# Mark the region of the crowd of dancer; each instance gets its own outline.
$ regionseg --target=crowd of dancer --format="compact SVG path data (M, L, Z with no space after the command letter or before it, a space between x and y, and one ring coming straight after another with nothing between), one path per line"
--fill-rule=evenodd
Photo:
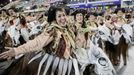
M107 63L111 63L116 66L120 64L121 60L120 61L120 56L123 55L124 65L127 65L128 48L133 45L133 35L134 15L134 11L127 11L123 8L116 8L115 10L107 9L106 10L102 12L92 11L87 11L83 9L78 9L71 13L67 10L62 7L57 7L51 6L47 12L36 12L22 13L18 13L15 8L11 8L7 10L4 9L0 11L0 35L2 36L6 35L5 36L6 39L10 39L7 37L10 37L11 41L10 45L6 45L4 46L10 50L6 51L2 51L0 55L0 59L7 59L9 60L14 58L15 56L15 59L19 59L19 58L27 53L38 52L42 52L50 54L60 58L69 60L72 59L74 65L75 73L75 75L82 75L81 72L83 73L83 67L87 66L87 64L95 64L98 60L98 64L99 64L106 67L105 62L108 61ZM99 75L103 75L104 72L103 72L97 64L97 68L95 72ZM116 75L113 68L112 67L112 71L108 72L104 75ZM77 67L79 68L78 64L79 65L82 66L82 71L78 72ZM100 48L102 50L100 53L101 53L101 57L99 59L99 54ZM107 57L109 57L110 61L111 62L109 62ZM57 75L60 75L59 71ZM99 48L99 50L94 50ZM75 57L76 60L74 60ZM75 62L78 61L77 63ZM93 65L92 68L93 70Z

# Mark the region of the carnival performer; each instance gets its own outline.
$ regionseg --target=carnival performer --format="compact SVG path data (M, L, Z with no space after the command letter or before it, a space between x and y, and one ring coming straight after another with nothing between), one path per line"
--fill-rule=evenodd
M72 59L75 71L75 75L83 75L79 73L82 72L82 74L88 64L92 64L90 63L96 64L97 68L96 73L99 75L116 75L114 69L110 62L102 50L103 49L98 48L98 46L92 45L87 43L90 42L91 44L90 39L88 42L88 35L85 34L90 31L90 28L93 28L92 26L90 27L90 25L94 25L93 24L97 27L95 23L89 25L89 29L88 28L88 27L84 21L84 14L81 12L76 12L74 16L76 23L74 26L74 28L68 23L66 13L64 9L63 8L51 7L50 8L48 12L48 17L47 21L49 24L50 25L46 28L45 28L44 32L37 37L33 40L31 40L24 44L15 48L12 48L7 51L0 54L0 59L11 59L11 58L21 54L23 54L31 52L42 51L51 55L53 55L62 59ZM106 63L106 65L104 64L103 66L103 61L104 61L107 60L105 63ZM107 72L104 70L108 70L107 74L103 74ZM78 65L79 63L82 67L80 67ZM79 72L79 68L81 69ZM101 71L103 70L104 72ZM114 70L114 73L111 72L113 72ZM93 70L95 70L94 68Z
M59 8L51 7L49 11L47 12L51 12L48 15L48 21L50 25L49 26L45 31L44 29L44 32L33 40L27 42L27 43L16 48L12 48L8 51L4 52L5 53L0 54L0 58L9 59L17 55L26 53L31 52L42 50L43 47L45 49L47 53L54 54L60 57L70 59L68 58L72 58L73 53L72 52L73 49L75 49L75 43L74 41L75 37L72 31L71 30L70 28L69 30L69 25L67 25L66 16L65 10L61 8Z
M117 29L118 28L119 28L123 25L127 23L126 18L125 20L125 16L124 12L125 14L125 9L121 8L119 8L115 10L115 12L117 15L117 20L113 21L115 23L113 23Z
M97 21L97 17L98 15L96 13L92 12L90 14L89 12L86 16L87 19L86 24L88 26L90 33L90 35L93 35L97 29L98 25L96 21Z
M86 13L85 10L79 9L80 10L76 10L72 15L74 15L75 24L74 27L74 32L76 36L75 41L76 39L76 48L87 48L87 44L88 46L87 42L89 38L88 34L89 30L89 28L86 24L85 19L84 18L86 17L84 17Z

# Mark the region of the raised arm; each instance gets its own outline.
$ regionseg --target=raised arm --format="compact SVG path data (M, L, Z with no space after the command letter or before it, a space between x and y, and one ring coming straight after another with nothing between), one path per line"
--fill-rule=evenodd
M52 37L47 33L43 33L34 39L27 42L27 43L16 48L14 48L15 54L16 55L20 54L25 53L36 51L42 50L42 48L50 42L52 42L50 41L54 38ZM49 42L48 43L48 41L49 41Z
M33 40L28 41L27 43L16 48L11 49L8 51L4 52L0 54L0 58L6 58L4 59L14 57L16 55L22 54L26 53L31 52L42 50L42 47L47 46L45 45L49 44L49 41L50 43L53 39L52 35L51 37L50 34L43 32L42 34L37 37Z

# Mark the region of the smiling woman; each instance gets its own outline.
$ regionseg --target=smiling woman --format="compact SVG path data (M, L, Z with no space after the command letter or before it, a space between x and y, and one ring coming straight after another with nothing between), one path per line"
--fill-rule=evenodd
M28 61L31 59L25 55L23 59L19 59L22 61L18 61L17 65L21 64L25 64L18 67L20 68L18 68L16 64L15 66L15 70L11 68L12 71L10 72L14 72L13 74L11 73L11 75L18 75L18 73L21 74L19 73L21 72L16 72L16 68L17 69L20 69L24 67L24 69L23 70L28 70L25 74L21 73L23 75L36 75L36 72L37 74L38 64L39 64L42 66L47 66L43 69L45 69L44 74L45 75L47 75L48 69L51 68L50 66L54 65L54 68L56 63L55 61L52 65L52 63L54 60L58 62L60 64L57 69L58 69L58 74L61 74L62 72L62 67L64 67L64 64L68 63L69 65L68 58L71 62L71 65L73 61L74 63L74 67L77 73L75 74L78 75L80 74L76 74L79 72L78 63L73 55L74 55L73 51L72 51L75 47L74 42L73 31L72 33L68 26L67 21L65 10L63 8L51 7L48 12L48 21L49 25L43 33L34 39L27 42L27 43L16 48L13 48L8 51L4 52L5 53L0 54L0 58L7 58L7 59L15 56L21 54L30 53L31 55L33 51L34 52L44 50L43 53L44 51L46 52L40 55L44 58L40 57L41 61L35 62L37 63L32 63L28 64L27 60ZM35 65L33 69L32 66L29 64L32 64L37 65L36 67ZM61 60L58 61L55 59L54 58L56 57ZM43 65L40 63L45 63L47 64ZM50 75L51 72L50 71L48 75ZM71 72L72 67L72 65L70 70ZM28 69L26 66L28 65ZM73 60L71 59L72 57L73 59ZM67 70L66 66L65 67ZM21 70L17 70L20 71L21 71ZM37 70L35 71L33 70ZM45 61L46 59L46 62ZM23 72L25 71L22 71Z

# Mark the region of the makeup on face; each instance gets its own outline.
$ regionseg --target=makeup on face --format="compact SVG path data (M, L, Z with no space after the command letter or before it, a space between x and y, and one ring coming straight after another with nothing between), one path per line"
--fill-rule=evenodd
M76 20L78 23L82 23L83 21L83 14L82 13L78 13L77 15L76 13Z
M64 11L57 11L56 14L56 22L60 25L65 25L67 21L67 19L66 15Z
M120 17L124 14L123 13L122 11L118 11L117 15Z

